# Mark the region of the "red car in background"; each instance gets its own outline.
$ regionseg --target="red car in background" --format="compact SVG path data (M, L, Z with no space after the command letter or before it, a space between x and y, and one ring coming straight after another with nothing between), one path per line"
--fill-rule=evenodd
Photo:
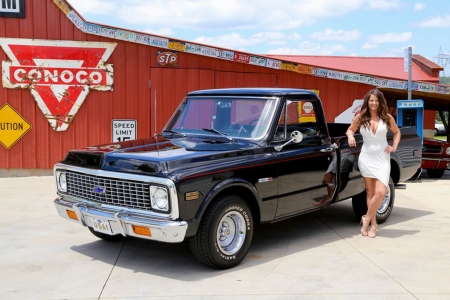
M443 141L434 139L424 138L423 143L421 168L426 170L429 177L434 178L441 178L443 175L446 169L450 169L450 143Z

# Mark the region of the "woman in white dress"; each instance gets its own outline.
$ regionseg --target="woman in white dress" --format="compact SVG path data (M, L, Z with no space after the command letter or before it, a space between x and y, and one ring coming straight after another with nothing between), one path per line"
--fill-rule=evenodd
M356 142L354 136L354 134L358 129L363 137L363 144L359 158L358 165L365 184L367 197L366 199L368 209L366 215L362 216L361 223L361 232L363 236L376 237L377 222L376 221L376 212L386 194L387 187L389 182L390 172L390 153L396 151L401 135L394 119L389 113L386 101L382 92L377 89L373 89L366 94L361 110L360 114L356 115L346 133L350 147L356 146ZM392 131L394 136L392 145L388 145L386 135L388 130Z

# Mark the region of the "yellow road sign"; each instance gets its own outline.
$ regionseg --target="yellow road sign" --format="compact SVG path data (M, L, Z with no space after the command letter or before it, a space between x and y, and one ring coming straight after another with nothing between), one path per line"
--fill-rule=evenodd
M6 103L0 109L0 143L7 149L9 149L21 138L32 128L31 124L20 115L10 104Z

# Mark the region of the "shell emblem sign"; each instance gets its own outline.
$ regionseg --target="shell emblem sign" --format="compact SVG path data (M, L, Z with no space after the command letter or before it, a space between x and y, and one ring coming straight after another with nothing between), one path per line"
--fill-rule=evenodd
M118 43L96 42L59 41L28 39L0 38L0 44L10 61L2 61L2 76L3 88L20 89L29 89L35 100L52 127L56 131L65 131L83 103L91 89L102 91L111 91L113 86L113 69L111 64L105 64Z

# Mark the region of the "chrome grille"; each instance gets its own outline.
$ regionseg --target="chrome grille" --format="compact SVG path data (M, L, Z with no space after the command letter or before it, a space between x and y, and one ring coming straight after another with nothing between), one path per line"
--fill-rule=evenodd
M66 173L68 192L69 195L104 204L140 209L151 210L149 188L149 184L137 181L126 180L88 175L69 171ZM98 192L93 192L95 188Z
M423 153L428 154L438 154L442 153L443 149L443 147L442 146L432 145L424 145L423 152Z

